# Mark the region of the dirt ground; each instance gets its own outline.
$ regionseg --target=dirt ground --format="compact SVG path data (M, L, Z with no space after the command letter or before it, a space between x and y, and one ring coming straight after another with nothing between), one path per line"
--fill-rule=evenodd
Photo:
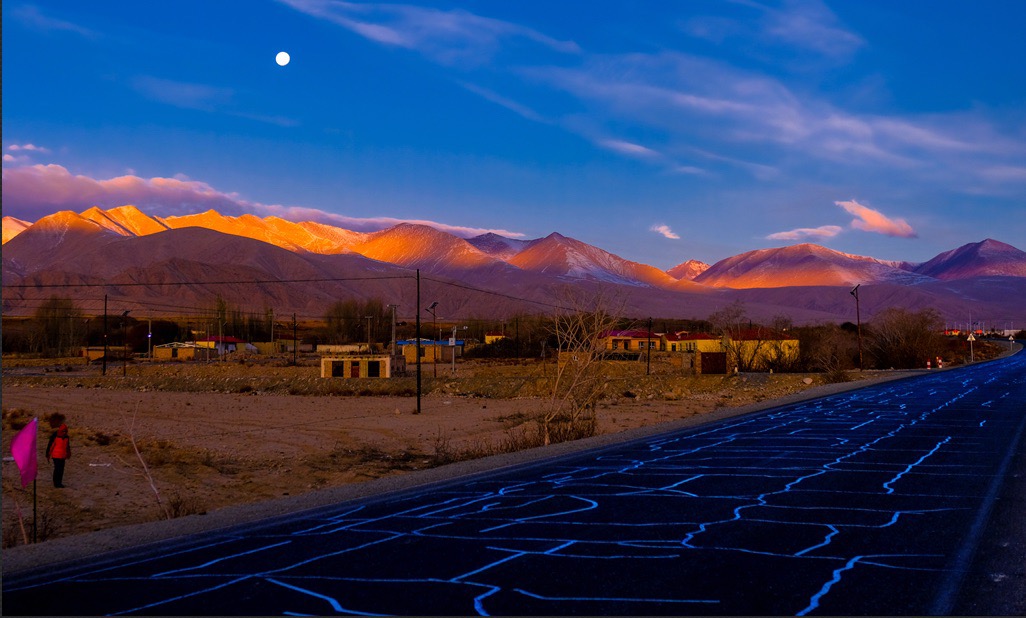
M16 430L33 417L40 418L37 534L41 540L213 510L226 506L298 494L321 488L362 481L509 450L538 427L533 419L544 403L538 396L485 397L466 392L471 380L488 383L487 370L465 371L463 377L448 377L423 398L420 415L413 396L354 396L283 394L269 387L223 388L226 373L267 373L268 368L132 369L135 378L121 378L116 370L105 378L85 377L92 367L41 377L20 375L5 362L2 392L4 455ZM726 406L737 406L784 396L824 382L820 376L754 374L746 376L667 377L630 392L619 387L597 406L597 433L612 433L698 415ZM31 519L31 486L21 490L16 466L5 456L3 471L3 546L23 544L17 511ZM44 451L51 430L47 421L55 413L63 414L70 429L73 450L62 489L53 488ZM165 384L160 375L196 371L217 374L199 386L194 378L187 387ZM317 385L316 368L307 367L286 380L307 380Z

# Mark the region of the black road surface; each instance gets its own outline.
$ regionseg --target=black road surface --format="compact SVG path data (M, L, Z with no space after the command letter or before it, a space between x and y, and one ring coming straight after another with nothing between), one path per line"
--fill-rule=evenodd
M951 612L1026 424L1026 353L1002 360L893 382L687 430L377 498L346 503L95 560L6 577L3 586L4 614L247 614L558 615L585 614L682 615L945 614Z

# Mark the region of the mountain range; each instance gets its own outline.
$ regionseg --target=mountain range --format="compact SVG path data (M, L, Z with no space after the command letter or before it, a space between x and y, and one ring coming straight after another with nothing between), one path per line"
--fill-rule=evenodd
M421 298L439 302L447 318L487 317L500 318L519 312L540 313L569 302L568 295L605 296L627 315L702 318L736 300L744 301L751 317L758 319L785 314L797 322L853 320L855 310L847 289L862 284L863 318L890 306L914 309L933 307L950 320L965 320L968 312L997 321L1026 320L1026 251L992 239L955 248L923 263L897 262L841 253L812 243L751 251L708 265L690 259L667 271L625 259L557 232L534 240L513 239L490 233L465 239L428 226L405 223L367 234L313 222L292 222L277 217L225 216L214 211L178 217L151 217L131 205L106 210L62 211L33 222L3 217L3 314L30 314L41 296L48 298L55 286L65 286L87 312L96 310L104 294L149 313L181 314L210 307L217 295L251 311L301 312L312 317L322 316L330 303L343 298L379 298L399 304L407 314L416 306L415 268L423 274Z

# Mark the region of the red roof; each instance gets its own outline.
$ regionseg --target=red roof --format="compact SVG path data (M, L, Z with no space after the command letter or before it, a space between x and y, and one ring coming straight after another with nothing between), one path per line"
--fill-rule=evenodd
M717 341L721 338L710 334L704 333L692 333L683 332L674 334L672 333L666 335L668 341L683 341L706 340L713 340Z
M659 339L660 335L649 331L639 330L625 330L623 331L607 331L601 335L603 338L608 337L615 337L639 339Z
M231 336L208 336L207 338L200 340L203 341L222 343L245 343L245 341Z

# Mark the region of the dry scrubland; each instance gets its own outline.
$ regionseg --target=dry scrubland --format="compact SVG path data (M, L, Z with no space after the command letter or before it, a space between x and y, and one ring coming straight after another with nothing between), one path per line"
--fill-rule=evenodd
M416 415L415 378L384 380L324 380L312 360L305 366L289 366L284 360L259 362L253 359L221 363L129 364L125 378L121 364L109 365L106 377L80 359L38 361L3 359L3 450L8 455L11 436L33 417L40 417L38 504L38 535L42 539L83 533L116 526L204 512L229 505L269 499L538 445L538 417L556 365L537 362L466 362L453 375L449 366L424 366L422 414ZM725 406L736 406L781 397L824 382L815 374L753 374L738 376L683 376L656 365L648 376L643 363L612 363L604 368L601 399L596 408L596 433L611 433L697 415ZM31 487L21 491L14 465L5 461L3 472L3 546L23 543L16 510L31 514ZM62 489L53 489L43 451L50 432L48 420L58 420L62 414L71 430L73 453Z

